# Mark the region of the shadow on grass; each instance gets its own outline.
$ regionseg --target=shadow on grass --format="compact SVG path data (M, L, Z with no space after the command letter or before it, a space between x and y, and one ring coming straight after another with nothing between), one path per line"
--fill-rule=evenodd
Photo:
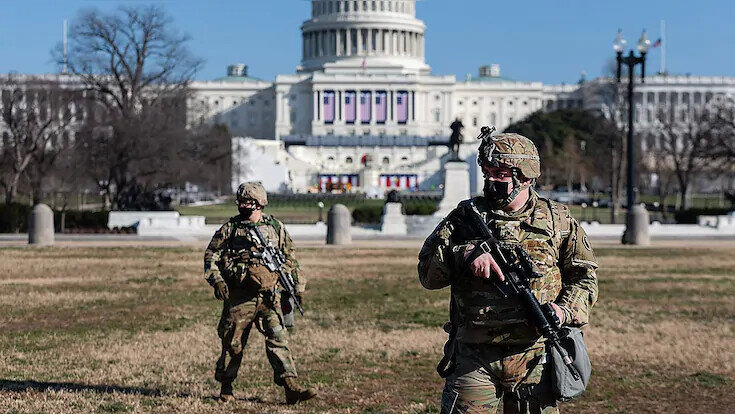
M154 389L139 387L127 387L111 385L96 385L61 382L42 382L31 380L6 380L2 379L0 382L0 391L22 392L29 391L56 391L79 392L89 391L110 394L115 393L137 395L152 397L172 396L182 398L190 397L192 395L185 393L169 393L158 389Z

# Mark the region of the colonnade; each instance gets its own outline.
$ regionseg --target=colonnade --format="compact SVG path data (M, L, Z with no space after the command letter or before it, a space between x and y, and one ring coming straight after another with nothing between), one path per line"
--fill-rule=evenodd
M376 28L350 28L346 29L332 29L303 32L303 59L308 59L325 56L355 56L374 55L405 56L421 58L425 57L425 43L423 33L399 30Z

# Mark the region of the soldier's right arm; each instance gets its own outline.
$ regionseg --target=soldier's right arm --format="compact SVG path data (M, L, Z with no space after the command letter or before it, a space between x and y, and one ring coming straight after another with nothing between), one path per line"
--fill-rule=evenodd
M439 289L448 286L451 281L450 273L452 272L450 237L452 229L452 225L444 219L426 240L419 254L418 273L419 279L422 285L428 289Z
M207 282L213 287L217 282L224 281L218 264L221 263L222 256L226 247L226 243L230 236L233 228L232 223L229 221L224 224L216 231L204 253L204 275Z

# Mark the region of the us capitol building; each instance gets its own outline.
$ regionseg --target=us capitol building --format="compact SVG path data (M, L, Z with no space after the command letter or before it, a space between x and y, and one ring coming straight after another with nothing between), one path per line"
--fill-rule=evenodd
M540 82L517 81L503 77L498 64L479 67L477 75L458 80L452 75L433 75L425 59L425 24L416 18L416 0L312 0L311 18L302 24L302 58L295 74L279 75L271 82L249 77L244 63L228 66L227 76L210 81L194 82L190 112L201 121L225 124L234 136L232 143L233 189L242 181L261 180L269 191L288 192L325 191L336 188L379 195L390 189L440 190L442 168L448 157L449 125L457 118L464 124L464 141L459 156L469 164L472 193L481 191L482 176L475 162L477 144L474 139L482 125L495 125L498 131L536 111L563 108L583 108L604 111L605 102L579 85L545 85ZM735 93L735 77L650 76L644 85L636 86L636 122L644 127L657 106L670 105L683 112L720 96ZM586 82L593 85L601 80Z

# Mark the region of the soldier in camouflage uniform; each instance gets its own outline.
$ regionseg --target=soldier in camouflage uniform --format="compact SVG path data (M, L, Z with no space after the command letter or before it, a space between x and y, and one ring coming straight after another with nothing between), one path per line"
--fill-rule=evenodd
M285 388L286 402L291 404L313 398L317 393L313 390L300 387L296 381L297 374L288 344L288 334L283 322L278 285L278 275L269 271L259 257L259 242L250 232L253 226L258 226L268 242L278 246L286 257L286 270L295 278L299 301L305 287L305 280L299 272L299 266L294 254L294 245L283 224L271 216L262 213L262 208L267 205L267 193L259 183L244 183L239 186L236 198L240 214L230 219L214 235L205 252L204 259L204 271L207 282L213 287L215 298L225 301L217 333L222 341L222 352L216 364L215 379L221 383L220 400L224 402L234 399L232 386L241 364L244 348L253 324L265 337L266 354L274 372L274 383Z
M442 413L495 413L502 400L503 413L558 413L554 397L541 386L548 380L548 373L542 376L546 350L543 337L527 321L524 309L517 298L504 298L488 283L492 277L503 280L502 272L490 254L485 253L468 263L473 250L481 240L466 239L459 230L462 208L477 208L498 241L512 245L520 245L529 253L543 277L531 281L531 289L541 304L549 302L563 325L580 327L588 323L591 308L597 300L598 290L596 274L597 263L585 232L565 206L539 196L532 188L540 174L540 161L536 147L531 140L518 134L504 133L486 137L480 145L478 160L485 177L484 195L460 203L455 214L450 214L426 240L419 255L418 273L421 284L428 289L438 289L451 286L450 322L445 328L454 338L454 353L444 357L453 362L454 369L447 375L442 400Z

